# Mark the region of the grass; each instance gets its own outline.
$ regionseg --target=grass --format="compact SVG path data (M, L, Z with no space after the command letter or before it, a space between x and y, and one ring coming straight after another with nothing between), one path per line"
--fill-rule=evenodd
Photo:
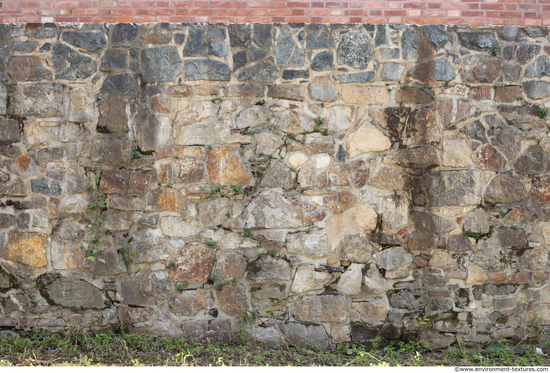
M243 331L231 343L223 343L213 340L206 340L167 338L111 332L85 334L76 332L68 337L38 331L24 338L20 337L0 339L0 366L95 366L99 365L114 366L502 366L550 366L550 358L536 353L533 347L524 344L518 353L503 341L487 350L476 349L468 352L462 347L446 352L430 352L418 344L400 342L380 348L378 339L369 343L373 348L369 350L363 345L351 345L339 344L336 348L317 351L309 348L287 347L276 349L268 349L260 341L250 342Z

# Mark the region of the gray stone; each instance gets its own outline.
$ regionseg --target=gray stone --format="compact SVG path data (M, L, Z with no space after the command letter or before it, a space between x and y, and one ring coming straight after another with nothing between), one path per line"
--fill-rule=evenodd
M57 31L55 27L51 28L45 28L47 27L43 28L39 29L41 30L36 31L35 37L38 39L47 39L56 37L57 33Z
M233 54L233 71L236 71L248 63L246 52L242 51L237 53Z
M511 25L507 26L501 26L499 29L498 33L500 38L507 41L516 41L517 39L519 29L517 25Z
M261 24L257 23L253 25L254 37L254 42L260 47L264 47L269 46L273 44L273 33L271 24Z
M529 44L523 44L519 46L517 53L517 60L522 64L524 64L528 62L535 56L539 53L541 49L541 45Z
M404 60L413 61L417 60L419 56L417 48L420 42L420 38L416 31L412 29L408 29L403 32L401 40L402 51Z
M412 263L413 257L404 249L400 247L395 247L393 248L386 249L373 255L378 263L378 267L389 271L390 270L402 267L407 266Z
M471 139L477 140L483 143L487 143L488 141L488 137L487 139L485 128L481 122L482 121L476 120L470 125L463 127L460 132L465 134Z
M527 197L527 194L523 185L520 181L505 175L495 175L491 180L487 188L485 195L485 201L493 203L509 203L521 201Z
M271 188L280 188L288 190L294 188L296 183L296 179L297 173L292 171L283 163L279 161L273 161L270 166L266 171L260 183L260 187Z
M529 37L533 38L544 37L548 36L549 32L547 27L545 26L526 26L521 29L521 30L526 33Z
M528 78L540 78L544 76L550 76L550 60L545 56L539 56L533 63L526 67L524 76Z
M78 279L62 277L57 274L46 274L38 277L36 281L40 284L39 289L42 296L51 304L69 308L74 310L91 309L102 309L107 307L109 303L104 293L99 289L86 281Z
M298 323L281 323L280 326L281 331L290 345L299 347L303 347L325 349L330 345L328 337L323 325L306 325Z
M291 270L288 262L282 259L273 257L270 255L266 255L262 258L260 258L250 263L247 268L247 277L250 281L257 282L262 282L271 280L278 281L288 281L292 279Z
M346 322L348 313L346 297L340 295L328 294L321 295L307 295L295 301L290 308L290 312L294 317L298 321L313 323L342 323Z
M310 233L300 233L288 234L286 240L287 249L291 253L302 255L312 258L321 258L330 256L332 252L331 247L328 241L327 234L323 231L316 230Z
M502 51L503 57L506 60L512 60L514 56L517 46L513 45L514 46L508 46L504 47Z
M37 193L54 196L59 196L63 194L63 190L58 182L44 177L40 179L31 180L31 188L32 192Z
M204 29L189 29L189 35L185 46L183 52L183 56L191 56L195 57L200 56L204 56L205 52Z
M245 24L230 24L228 28L230 40L230 47L247 47L250 42L251 31L250 30L249 25Z
M523 89L527 96L532 99L538 100L550 96L550 82L542 81L528 81L523 83Z
M0 229L5 229L16 224L16 220L15 215L3 213L0 213Z
M339 75L340 84L341 83L367 83L374 82L375 78L375 72L373 71L364 71L366 72L353 73L349 74Z
M309 71L307 70L283 70L282 77L285 80L301 79L305 79L309 78Z
M405 289L401 289L397 290L390 290L388 295L388 299L391 307L397 309L402 309L412 311L419 311L423 309L425 305L426 301L419 295L415 295L411 290Z
M95 32L87 33L83 32L71 31L65 31L62 35L62 40L72 45L86 50L93 53L100 53L107 43L105 38L102 34Z
M400 53L399 49L392 49L384 48L379 50L380 54L383 59L399 59L400 57Z
M335 47L334 40L332 36L326 30L322 30L324 31L318 36L312 33L308 33L306 40L306 49L330 49Z
M14 119L0 119L0 142L3 144L9 143L9 144L13 143L17 143L21 141L21 137L22 129L18 121Z
M378 24L380 25L377 25L377 29L375 39L375 47L379 47L379 46L388 44L389 43L389 39L387 33L387 25L382 24Z
M296 85L292 84L278 84L269 86L267 94L268 97L288 99L289 100L295 100L300 101L305 99L303 86Z
M266 52L254 47L253 47L250 52L250 60L251 62L255 62L265 57L267 54Z
M120 43L125 44L134 41L137 36L138 30L137 26L132 23L120 23L115 25L112 38L112 43Z
M279 76L279 70L274 66L266 62L261 62L244 70L237 75L237 79L241 81L251 81L269 83L274 82Z
M142 51L142 71L144 82L173 82L182 71L181 60L178 54L177 48L174 46L164 46L157 48L147 48ZM186 79L187 77L187 61L186 63Z
M36 48L37 44L31 40L27 40L23 42L21 41L13 41L12 43L12 47L13 51L21 53L29 53L33 52Z
M328 78L316 78L312 83L308 85L308 91L311 97L316 100L325 101L336 101L336 92L335 87L332 81Z
M349 66L358 69L365 69L373 57L374 54L369 36L366 33L352 32L344 35L337 49L337 59L339 64Z
M230 81L230 69L228 65L214 60L187 60L185 63L185 80L192 81L197 80L220 81Z
M24 115L34 116L44 118L63 117L63 88L61 84L36 83L38 84L25 85L23 88L23 96L24 98L21 113Z
M518 81L520 77L521 71L521 66L515 64L507 63L503 65L502 69L505 76L505 79L511 81Z
M127 63L127 51L122 50L118 50L108 49L105 53L101 61L101 71L118 70L125 70Z
M521 145L520 141L523 137L523 133L516 128L508 125L504 123L492 122L488 124L494 123L498 123L501 125L493 129L494 133L493 137L491 139L491 144L499 148L504 155L510 160L516 157L521 149ZM484 119L487 121L487 115ZM500 118L497 120L501 121Z
M324 51L326 52L321 52L316 55L315 56L312 61L311 65L311 69L314 71L323 71L332 70L334 69L333 60L333 54L332 52Z
M119 94L125 96L132 96L137 94L138 88L137 82L135 78L132 74L128 73L125 73L117 75L109 75L105 80L101 89L101 93Z
M437 207L440 206L457 206L478 205L481 200L481 176L479 172L473 171L439 171L430 173L426 176L427 192L427 201L429 206Z
M305 59L305 52L301 49L298 46L294 41L292 34L280 34L275 50L275 55L278 66L283 68L295 66L299 67L304 65Z
M531 145L522 152L516 159L513 163L512 166L515 171L522 174L539 174L548 171L548 156L540 146L536 145Z
M56 79L65 79L69 80L84 79L90 77L97 69L97 64L90 57L82 55L66 45L60 44L55 44L53 49L52 60L54 66Z
M445 59L442 58L435 60L435 79L438 81L450 81L454 80L456 76L456 72L452 65Z
M394 62L390 62L388 63L383 63L382 70L379 78L383 81L400 81L406 65Z
M227 59L228 55L228 49L227 44L223 41L215 40L213 40L208 42L208 54L211 55L218 57L223 57L221 58Z
M464 58L463 67L461 71L461 74L463 81L468 82L490 83L496 80L499 75L500 75L502 62L501 59L484 55L477 55L475 56L471 56Z
M185 35L183 34L178 33L174 35L174 42L178 45L183 45L183 44L185 41Z
M449 39L449 35L447 31L443 25L437 25L428 25L424 27L424 32L427 38L432 44L436 50L443 48Z
M498 47L497 41L494 33L490 32L458 32L458 38L462 45L467 48L472 50L489 52L494 47Z
M24 294L13 294L4 299L0 308L0 311L4 311L1 314L8 315L14 311L20 311L24 314L27 310L28 301L27 298Z
M226 30L223 28L209 28L207 34L207 38L210 39L217 39L215 38L222 39L226 39Z

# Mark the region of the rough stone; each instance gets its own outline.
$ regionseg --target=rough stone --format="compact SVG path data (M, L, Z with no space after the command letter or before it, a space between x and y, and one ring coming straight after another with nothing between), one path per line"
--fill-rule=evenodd
M173 46L164 46L157 48L147 48L143 50L141 54L142 58L142 75L145 82L173 82L182 71L181 60L178 54L177 48ZM188 76L189 75L187 71L188 62L186 62L186 81ZM192 66L197 66L197 70L200 70L200 66L194 65Z
M71 80L84 79L89 77L95 73L97 69L97 64L90 57L80 54L69 47L61 44L55 44L53 48L52 59L54 66L56 79L64 79Z
M195 242L185 246L184 248L180 250L180 256L176 261L171 275L174 281L188 283L205 283L212 270L212 258L214 257L215 251L207 247L204 244Z
M352 67L356 69L365 69L373 57L374 53L372 47L370 39L366 33L351 32L344 35L337 49L337 57L338 63Z
M202 80L215 81L230 81L230 69L228 65L214 60L185 60L185 80L190 81ZM175 73L175 75L179 74L181 70Z
M261 62L242 71L237 75L237 79L241 81L250 81L268 83L274 82L275 80L279 78L279 71L276 67L271 64L267 62Z
M305 296L294 302L290 310L291 313L297 321L308 322L313 322L342 323L346 321L348 312L345 297L332 295L318 295L316 296Z
M107 43L105 37L99 33L93 32L89 33L73 31L67 31L62 33L62 40L68 43L79 48L84 49L89 52L96 53L100 53Z

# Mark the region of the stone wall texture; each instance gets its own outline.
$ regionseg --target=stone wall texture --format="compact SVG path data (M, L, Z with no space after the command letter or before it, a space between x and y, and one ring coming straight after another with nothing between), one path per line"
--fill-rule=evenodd
M371 339L427 341L434 350L454 344L486 345L502 338L544 345L532 324L550 324L550 142L548 112L550 105L550 43L547 28L507 26L478 29L445 26L280 24L188 25L164 24L25 24L0 26L0 328L22 331L40 328L60 333L121 327L130 332L172 336L234 338L239 330L271 346L288 344L326 347L341 342L366 343Z
M259 0L85 0L37 0L33 1L11 0L2 0L0 4L0 22L8 23L41 22L106 22L115 23L132 22L136 23L157 22L228 22L232 23L255 22L267 23L274 22L337 23L379 23L491 25L514 25L531 26L550 25L550 5L547 0L416 0L412 1L396 0L387 1L381 0L334 1L320 0L285 1Z

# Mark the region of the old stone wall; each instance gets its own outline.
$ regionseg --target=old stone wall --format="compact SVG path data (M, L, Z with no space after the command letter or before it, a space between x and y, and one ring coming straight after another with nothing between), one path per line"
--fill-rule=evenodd
M0 328L22 332L39 328L62 333L120 327L132 333L227 339L241 331L272 346L278 344L330 346L340 342L365 343L375 338L429 342L431 348L444 348L460 340L464 346L486 345L502 338L544 344L532 325L550 323L549 251L550 239L550 143L547 114L550 103L550 43L546 27L508 27L477 29L438 26L281 24L187 25L21 24L0 26L0 157L0 230Z

